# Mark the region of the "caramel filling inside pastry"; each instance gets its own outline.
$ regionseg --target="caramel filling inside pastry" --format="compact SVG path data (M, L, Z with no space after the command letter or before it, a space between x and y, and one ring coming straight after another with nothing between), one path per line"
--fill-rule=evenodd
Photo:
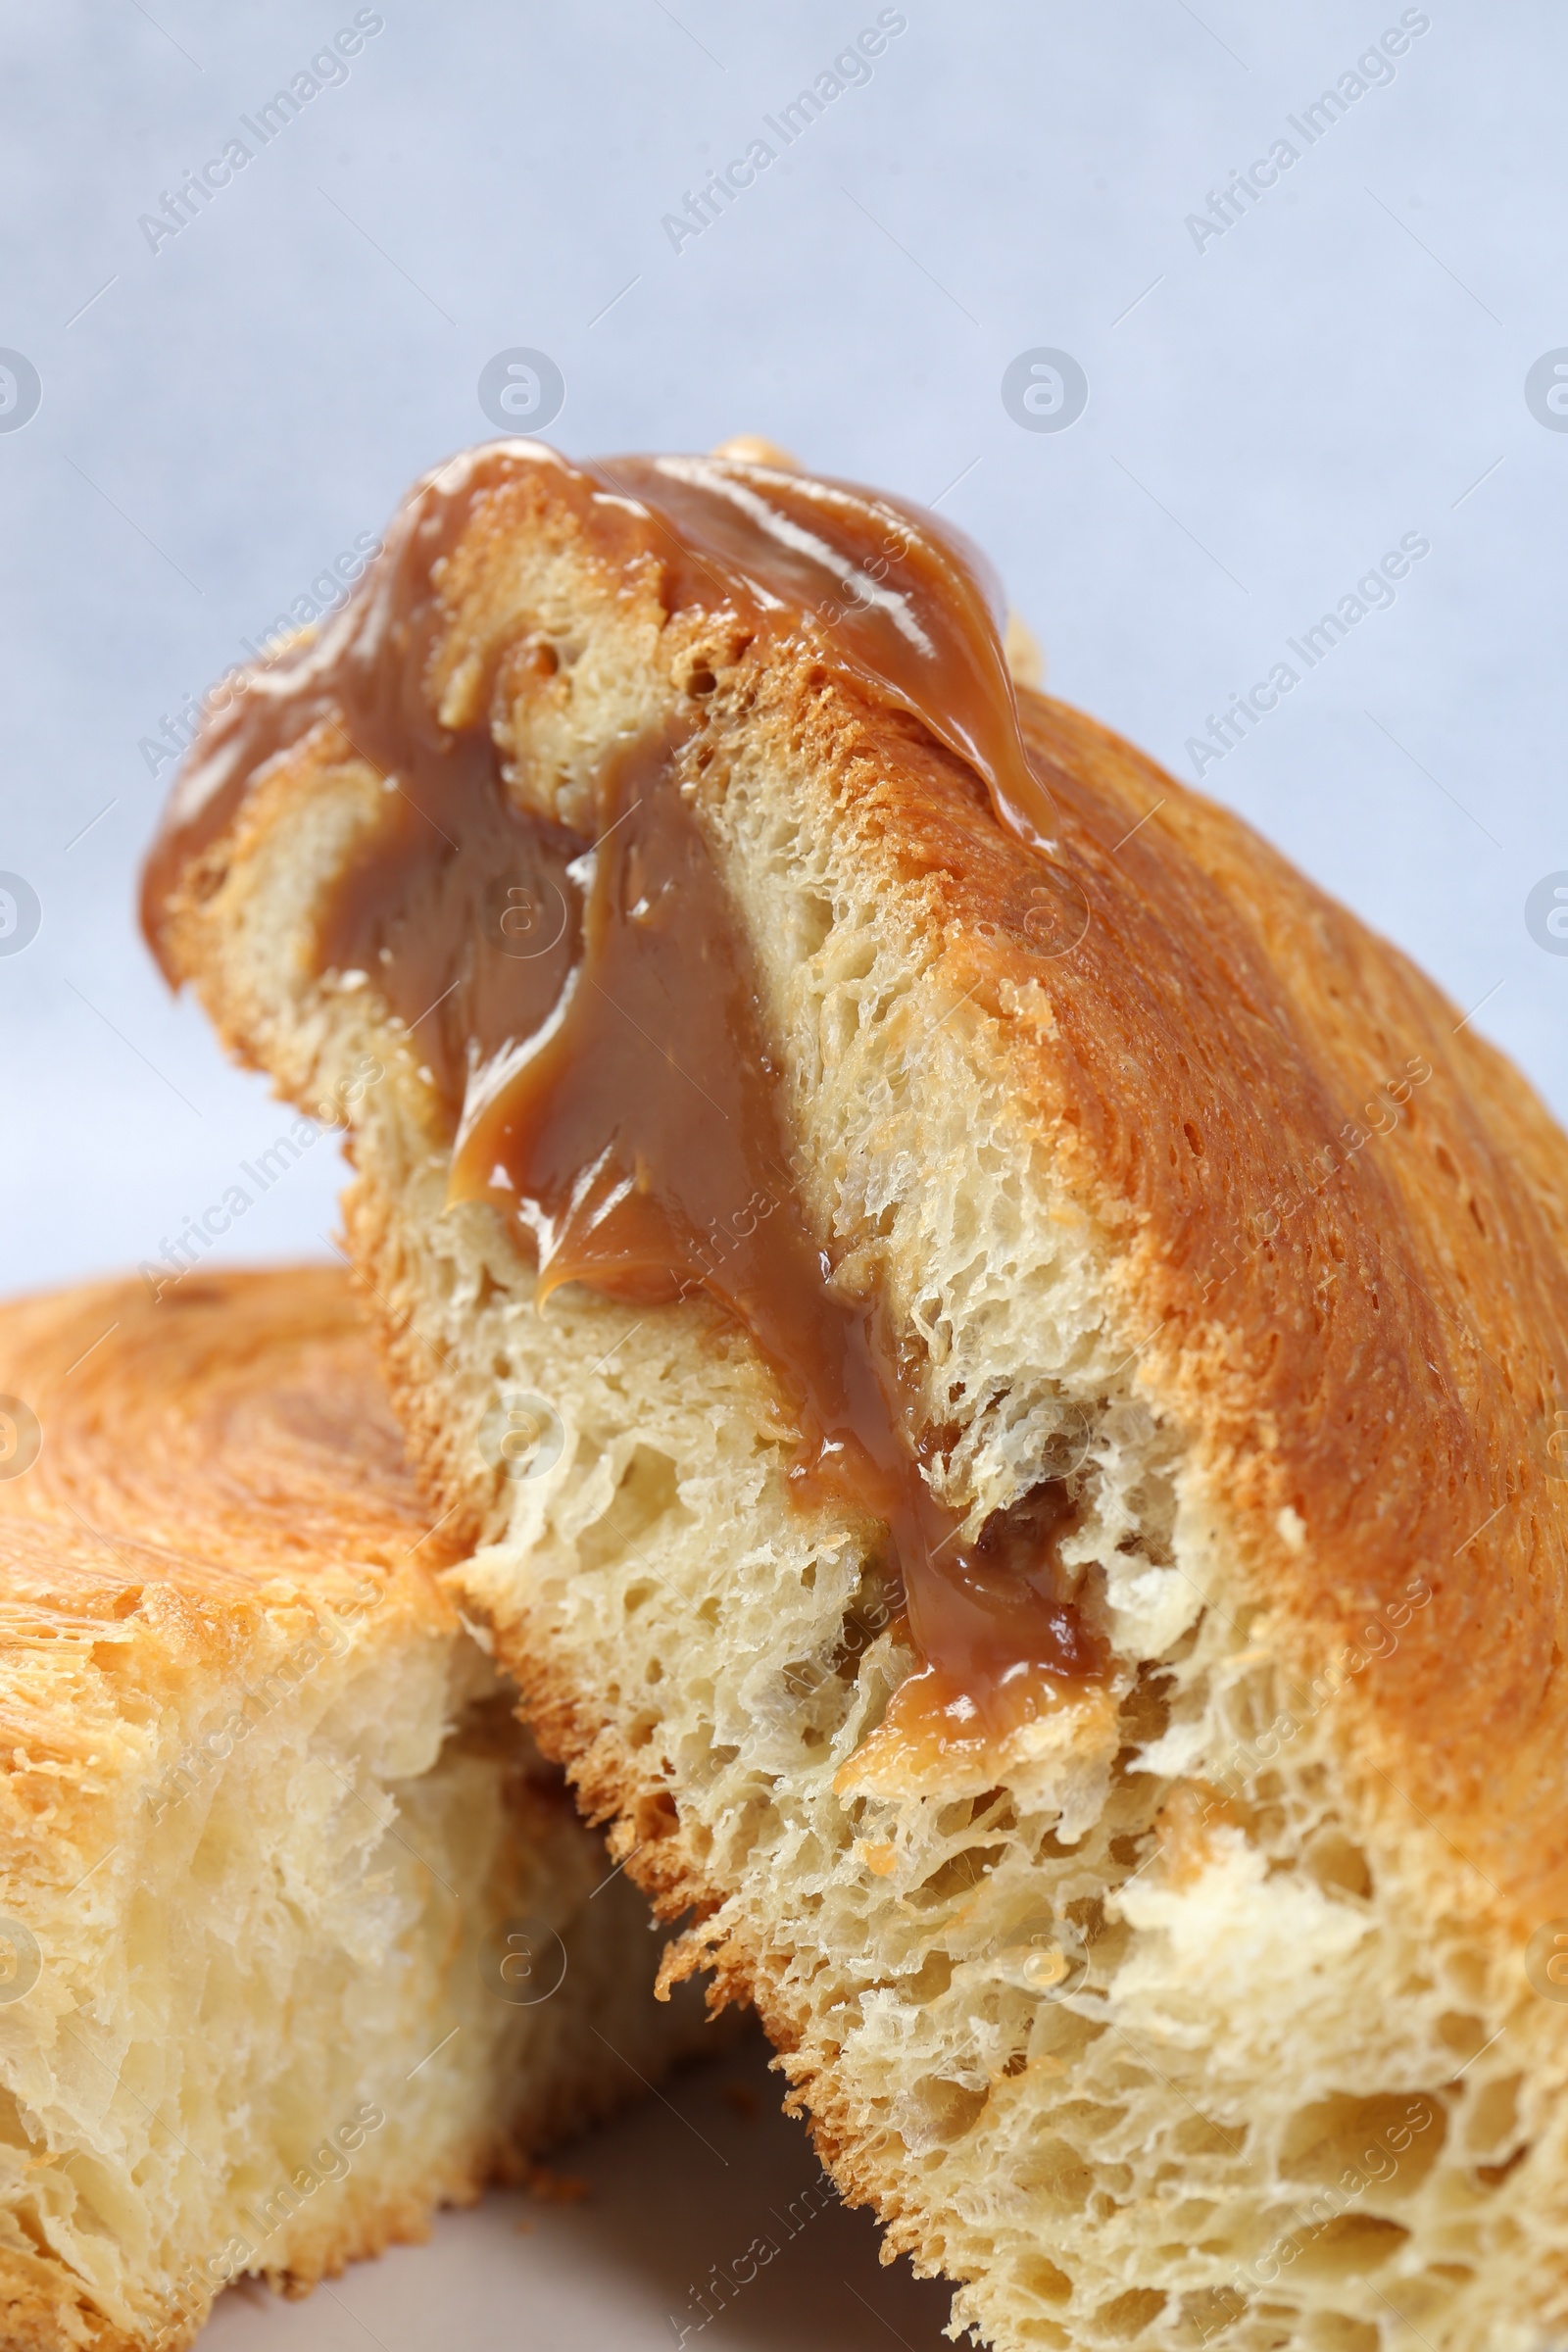
M506 1213L538 1261L541 1297L572 1280L634 1302L666 1303L702 1291L746 1327L793 1401L804 1437L791 1477L802 1502L832 1500L884 1525L911 1637L925 1664L896 1694L891 1728L914 1736L1001 1738L1104 1665L1101 1644L1067 1596L1056 1542L1072 1521L1064 1487L1050 1481L970 1535L921 1476L922 1432L875 1298L846 1297L791 1181L780 1102L748 944L678 777L710 680L689 680L690 714L602 762L592 839L520 807L508 791L482 693L474 725L451 732L432 713L426 677L447 619L438 571L489 488L522 465L556 465L589 543L613 566L653 558L662 566L665 610L723 614L737 648L827 623L828 664L873 684L980 773L1001 822L1031 850L1048 851L1054 811L1026 753L998 627L973 559L929 517L861 490L723 460L627 459L575 468L540 450L497 444L443 488L439 473L410 499L353 603L318 641L290 650L200 742L149 870L147 906L160 906L186 862L220 832L258 767L325 721L397 789L318 918L318 968L364 972L412 1031L451 1121L453 1200L487 1200ZM495 660L553 661L547 643L498 647Z

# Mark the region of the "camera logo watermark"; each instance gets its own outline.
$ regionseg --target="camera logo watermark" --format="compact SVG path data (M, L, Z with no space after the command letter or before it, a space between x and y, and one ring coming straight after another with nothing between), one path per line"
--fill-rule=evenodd
M1526 926L1533 940L1548 954L1568 956L1568 871L1557 871L1544 876L1529 893L1525 907Z
M37 1458L42 1445L42 1430L36 1414L24 1400L9 1396L0 1396L0 1480L7 1480L24 1475Z
M24 952L37 934L41 923L41 905L37 895L24 876L8 871L0 871L0 957Z
M528 347L513 347L497 353L486 365L478 377L477 396L482 413L503 434L535 433L545 428L559 416L565 398L564 377L556 363L544 352Z
M564 939L570 915L564 894L552 882L543 898L531 884L508 880L503 876L494 881L487 894L487 933L492 933L501 953L514 960L531 960L550 953Z
M1004 408L1018 425L1032 432L1056 432L1067 428L1081 416L1088 405L1089 383L1083 368L1069 353L1051 347L1036 347L1020 353L1008 366L1002 378L1001 392Z
M480 1426L478 1445L481 1456L511 1482L532 1481L547 1475L560 1459L564 1446L564 1428L560 1416L548 1401L528 1392L504 1389L487 1411Z
M1086 1409L1069 1399L1063 1404L1058 1425L1046 1442L1038 1461L1036 1476L1043 1481L1064 1481L1075 1476L1087 1460L1094 1435L1093 1425Z
M1063 870L1050 869L1050 881L1032 886L1030 894L1031 903L1022 924L1024 938L1037 956L1049 960L1066 954L1081 944L1090 926L1090 909L1087 895L1076 876Z
M1548 429L1557 432L1568 431L1568 347L1559 347L1543 354L1527 372L1524 385L1526 405L1537 421Z
M14 1917L0 1917L0 2005L13 2002L25 1996L38 1980L42 1965L40 1948L35 1937L23 1922Z
M1556 1919L1544 1924L1535 1931L1527 1944L1524 1965L1527 1980L1538 1996L1559 2004L1568 2002L1568 1920Z
M1088 1945L1091 1938L1073 1920L1043 1911L1030 1916L1010 1938L1002 1956L1007 1969L1030 1991L1043 2000L1057 2001L1076 1991L1087 1977L1090 1964Z
M479 1970L483 1983L496 1997L514 2006L535 2005L553 1996L564 1981L567 1970L567 1953L560 1936L544 1920L524 1916L502 1923L486 1936L479 1952Z
M38 371L24 355L13 349L0 348L0 432L18 431L29 421L39 409L42 387Z

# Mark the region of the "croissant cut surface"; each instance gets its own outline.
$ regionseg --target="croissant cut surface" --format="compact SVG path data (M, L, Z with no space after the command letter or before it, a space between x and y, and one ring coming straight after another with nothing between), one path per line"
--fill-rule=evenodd
M604 1852L514 1716L507 1686L431 1573L449 1555L406 1459L344 1272L188 1273L155 1301L144 1281L98 1284L0 1309L0 1385L12 1443L0 1499L0 2337L8 2352L186 2344L228 2278L252 2271L298 2294L350 2260L425 2233L430 2216L636 2089L703 2030L651 1999L657 1955L642 1898L604 1882Z
M879 1738L919 1664L874 1521L789 1489L802 1432L789 1389L709 1293L634 1305L586 1281L543 1291L526 1238L492 1200L448 1200L454 1123L434 1079L431 1024L398 1012L387 968L322 963L327 911L386 815L381 762L324 719L282 746L205 829L154 867L148 906L169 970L192 981L231 1048L310 1107L375 1066L354 1108L347 1228L414 1451L477 1552L453 1577L519 1683L538 1737L664 1911L696 1910L679 1961L757 2000L837 2181L886 2220L888 2244L956 2282L956 2319L998 2346L1537 2352L1568 2322L1568 2019L1549 1958L1568 1907L1567 1650L1568 1143L1521 1077L1418 972L1235 820L1060 702L1020 690L1023 737L1056 810L1048 853L1004 826L971 762L847 659L831 613L760 634L651 537L617 555L562 460L517 444L436 478L468 502L432 576L428 657L372 648L456 741L493 739L504 794L590 842L604 763L628 737L674 729L680 781L751 956L796 1187L840 1293L880 1301L930 1490L984 1527L1054 1481L1073 1505L1059 1567L1106 1664L1001 1740ZM512 1396L557 1432L532 1476L507 1476L494 1415ZM385 623L385 566L418 557L406 523L335 642L363 648ZM288 658L254 691L285 700L327 641ZM768 469L730 465L725 482L773 497Z

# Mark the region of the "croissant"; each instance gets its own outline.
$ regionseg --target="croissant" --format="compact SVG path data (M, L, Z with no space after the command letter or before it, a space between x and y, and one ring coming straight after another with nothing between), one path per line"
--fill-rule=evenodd
M147 869L144 915L170 978L192 981L230 1048L352 1136L346 1221L413 1449L473 1555L449 1577L518 1684L534 1730L663 1913L692 1915L664 1974L711 1970L714 1998L755 1997L834 2178L922 2268L956 2282L955 2321L998 2347L1534 2347L1568 2320L1568 1143L1521 1077L1420 974L1246 828L1065 705L1013 683L982 562L930 515L754 453L575 465L540 444L504 441L452 461L418 484L348 608L214 699Z
M145 1282L102 1283L0 1309L0 2327L6 2347L128 2352L187 2344L227 2279L254 2271L294 2294L392 2241L421 2237L436 2204L461 2200L662 2071L702 2029L658 2009L646 1906L622 1885L513 1713L504 1681L436 1581L445 1533L419 1497L342 1271L315 1268L266 1273L186 1273L156 1301Z

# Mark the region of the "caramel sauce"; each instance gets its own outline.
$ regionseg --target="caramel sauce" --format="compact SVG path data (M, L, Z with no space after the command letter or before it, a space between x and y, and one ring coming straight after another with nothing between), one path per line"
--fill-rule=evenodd
M336 732L387 780L385 812L318 916L318 968L365 975L405 1023L452 1124L451 1200L487 1200L510 1218L537 1258L540 1305L564 1282L648 1305L704 1294L748 1330L791 1399L802 1435L790 1481L802 1504L830 1502L886 1527L891 1569L923 1668L896 1693L888 1729L931 1743L1001 1740L1103 1667L1102 1651L1070 1599L1057 1547L1071 1513L1060 1483L1044 1486L969 1539L922 1477L914 1402L875 1301L845 1295L794 1186L753 959L678 774L701 709L603 762L591 840L516 807L486 718L456 733L437 724L427 679L445 626L440 567L489 490L542 465L598 551L618 565L651 556L662 566L665 609L733 613L744 636L786 639L814 619L828 665L871 682L980 773L1002 822L1031 849L1049 849L1054 809L1028 762L998 631L972 558L926 515L864 492L737 461L630 459L574 468L538 444L498 443L428 476L399 515L383 556L342 614L253 680L194 747L146 874L143 919L156 949L164 903L269 760L316 728Z

